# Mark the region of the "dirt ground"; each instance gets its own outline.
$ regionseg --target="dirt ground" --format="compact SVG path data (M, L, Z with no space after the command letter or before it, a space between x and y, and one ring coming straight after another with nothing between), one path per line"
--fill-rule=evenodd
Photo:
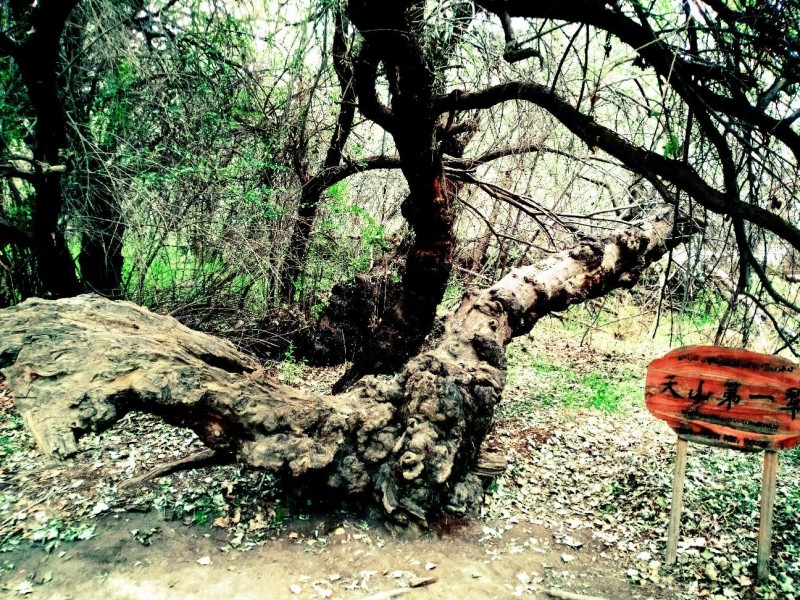
M392 597L380 591L407 591L407 598L503 598L524 594L543 598L548 596L535 590L535 583L569 581L570 588L612 599L660 597L631 586L621 579L613 562L600 558L591 550L580 552L567 571L556 553L533 549L515 554L505 553L501 547L483 547L476 542L482 535L482 525L475 521L443 534L428 533L414 539L394 539L382 528L366 533L360 528L347 523L330 533L326 543L309 546L314 530L326 529L324 521L306 523L306 530L294 531L299 537L271 540L247 552L223 551L227 536L219 530L206 531L162 520L155 514L130 514L102 518L98 536L48 555L42 548L26 548L9 557L16 561L14 580L50 581L43 585L35 585L29 598L70 599L183 599L346 598ZM134 530L144 531L158 528L151 546L143 546L130 533ZM429 576L437 581L418 588L402 587Z

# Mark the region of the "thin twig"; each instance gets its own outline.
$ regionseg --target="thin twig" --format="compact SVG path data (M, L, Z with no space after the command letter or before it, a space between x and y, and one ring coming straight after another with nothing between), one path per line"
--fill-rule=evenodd
M120 492L131 487L153 479L161 477L180 471L227 463L231 461L228 455L209 449L205 449L197 453L162 465L142 475L133 478L119 484Z

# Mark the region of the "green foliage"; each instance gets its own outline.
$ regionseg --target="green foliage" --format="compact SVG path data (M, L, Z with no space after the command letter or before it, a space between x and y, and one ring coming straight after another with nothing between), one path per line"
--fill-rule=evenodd
M349 279L359 273L366 272L387 248L385 226L361 206L350 201L350 192L346 182L342 180L326 190L327 197L316 220L314 232L308 251L305 273L296 283L297 299L308 308L322 305L325 296L336 282Z
M165 517L182 520L188 524L194 524L202 526L208 525L216 518L221 515L227 506L223 494L216 492L211 492L204 487L196 487L179 496L172 494L171 479L166 478L159 482L159 491L152 499L153 506L164 513Z
M274 190L267 186L262 186L245 189L243 201L252 205L260 212L260 217L265 221L270 222L277 221L285 212L283 208L273 200ZM272 166L271 165L262 163L262 167Z
M130 260L131 248L126 246L124 253L126 259L123 266L123 281L127 283L127 293L141 298L144 303L157 304L164 301L165 297L179 290L191 289L199 285L201 287L204 280L215 275L222 266L218 257L207 260L198 259L186 246L172 246L164 245L151 255L150 264L144 270Z
M451 278L451 279L447 286L441 303L439 309L441 312L445 313L455 308L460 302L464 294L464 289L455 278Z
M58 546L58 542L64 541L69 542L89 540L95 536L96 525L88 523L81 523L73 525L67 525L60 519L45 522L42 527L34 532L32 536L32 541L43 543L49 548L53 548Z
M665 144L663 153L665 157L670 158L678 158L682 146L680 140L676 135L672 135Z
M327 303L323 302L319 302L313 305L310 310L312 315L314 319L318 319L327 306Z
M21 83L16 65L8 56L0 56L0 89L3 93L0 97L0 147L7 148L17 151L21 149L25 136L29 134L33 123L28 117L26 108L27 96Z
M291 384L302 378L306 364L305 360L298 361L295 354L296 350L293 342L290 341L287 349L284 354L283 360L281 363L281 379L287 383Z
M319 223L320 234L343 234L351 225L355 225L360 243L356 255L350 258L348 267L351 274L368 270L376 252L386 249L386 238L384 226L380 223L362 207L349 201L349 195L346 181L341 181L329 188L327 192L330 199L327 206L329 212L328 217Z
M615 412L631 404L642 395L643 391L639 383L632 381L614 381L597 372L586 375L577 381L579 390L567 394L564 401L566 405L575 405L598 409L607 412Z
M128 60L122 60L116 66L116 70L110 72L98 87L96 94L91 100L92 106L89 125L95 139L101 148L114 148L120 135L136 126L133 120L136 108L136 96L133 90L135 85L141 82L137 73L135 65Z
M45 518L35 529L26 533L24 539L21 530L15 530L8 534L0 537L0 552L9 552L18 546L26 539L36 544L43 545L49 553L64 542L72 542L90 540L96 535L96 525L90 522L68 523L59 518ZM0 496L0 504L14 500Z
M597 369L587 372L579 372L573 367L562 362L553 362L549 359L534 358L526 360L520 352L516 351L509 354L510 368L510 384L523 385L522 381L529 382L532 390L528 391L525 400L507 408L514 414L533 414L535 404L546 406L563 406L571 408L589 408L608 413L623 411L639 402L643 396L643 382L641 377L626 369L617 367L606 371Z
M544 380L546 387L538 398L545 404L558 404L571 407L593 408L607 412L614 412L640 399L644 393L641 382L632 377L617 378L613 380L604 374L596 371L586 374L581 374L560 363L551 363L544 361L534 360L530 366L538 376Z
M715 328L726 309L726 302L722 297L715 293L702 288L692 302L690 302L685 310L680 313L679 318L683 320L686 324L697 330L702 330L710 327Z
M793 465L795 467L800 468L800 446L790 451L787 451L781 454L781 458L787 460L789 464ZM798 510L800 510L800 498L798 498Z
M14 436L14 432L20 432L23 428L23 422L21 416L15 412L13 413L7 413L6 417L0 428L0 459L4 459L21 450L16 436Z

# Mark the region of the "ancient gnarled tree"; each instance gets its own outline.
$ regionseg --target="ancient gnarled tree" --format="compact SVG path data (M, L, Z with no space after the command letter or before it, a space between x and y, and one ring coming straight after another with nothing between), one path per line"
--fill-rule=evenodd
M414 358L392 379L365 378L349 392L332 397L307 394L262 377L256 362L235 350L229 343L190 330L169 317L159 316L130 303L109 301L98 296L84 296L56 301L30 300L0 313L0 366L15 394L17 405L41 450L64 457L77 451L76 440L86 431L106 429L131 410L155 413L171 423L193 429L207 446L227 456L291 479L311 493L371 497L384 512L402 521L412 518L423 521L444 511L461 514L480 501L483 488L472 471L505 383L505 345L514 337L528 332L543 315L636 283L644 268L693 233L695 225L668 212L652 220L636 223L602 240L589 239L539 265L516 269L489 289L468 294L447 323L444 335L434 347Z

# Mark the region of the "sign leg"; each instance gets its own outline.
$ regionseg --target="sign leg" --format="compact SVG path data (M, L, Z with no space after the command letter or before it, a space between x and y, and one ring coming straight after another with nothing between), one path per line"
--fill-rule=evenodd
M758 581L766 581L768 574L769 561L771 550L771 543L773 512L776 488L776 480L778 461L777 451L765 451L761 497L761 509L758 539L757 574Z
M666 560L666 564L671 564L676 561L677 551L677 545L683 501L683 495L687 455L688 441L678 436L675 471L673 485L672 502L668 533Z

